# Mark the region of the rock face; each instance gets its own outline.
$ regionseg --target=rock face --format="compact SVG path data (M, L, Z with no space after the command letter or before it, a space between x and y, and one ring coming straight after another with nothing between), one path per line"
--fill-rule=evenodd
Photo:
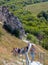
M24 37L25 32L23 27L22 24L17 17L12 14L14 13L9 12L8 8L6 6L2 6L1 8L0 6L0 14L1 12L0 16L0 20L2 20L4 24L3 27L7 30L21 39L22 39L23 35Z

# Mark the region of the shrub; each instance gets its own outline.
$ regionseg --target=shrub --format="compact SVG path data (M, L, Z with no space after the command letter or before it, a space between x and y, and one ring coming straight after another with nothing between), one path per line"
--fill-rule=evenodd
M44 17L47 21L48 19L48 12L47 11L45 12L46 11L41 11L38 15L39 19L40 17Z
M4 23L3 28L7 30L7 31L12 33L11 29L12 31L12 29L10 25L5 25Z
M38 37L33 36L35 35L29 34L27 35L27 39L31 41L33 43L38 44L39 42L37 38Z
M15 5L10 5L10 7L14 12L15 10Z
M42 41L44 42L41 44L43 48L46 48L44 49L48 50L48 38L44 38Z
M29 33L27 36L28 41L29 40L33 39L32 38L32 37Z
M13 34L17 37L19 38L19 30L14 29L13 33L11 34Z

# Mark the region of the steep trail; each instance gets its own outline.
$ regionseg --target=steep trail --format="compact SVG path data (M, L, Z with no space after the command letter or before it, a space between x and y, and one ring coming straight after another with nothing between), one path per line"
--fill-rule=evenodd
M7 34L5 34L5 38L7 40L8 43L16 43L16 41L14 40L15 38L13 35L14 39L13 38L11 38L11 36L7 36L11 34L8 34L4 29L4 32L7 33ZM31 43L35 45L35 46L40 52L43 52L44 54L45 50L42 49L39 46L33 43ZM24 42L28 43L29 41L28 40L23 40ZM0 22L1 25L3 25L3 22ZM8 34L8 35L7 35ZM10 41L9 40L10 40Z
M15 45L18 43L17 48L20 42L21 45L22 45L21 43L25 43L25 45L23 45L22 47L26 46L27 45L27 42L23 40L19 40L19 39L17 39L17 38L8 33L4 29L1 30L4 31L4 33L5 35L2 36L2 44L4 44L5 47L6 47L7 51L4 52L5 54L10 54L10 58L9 59L12 57L12 59L11 62L12 62L12 60L14 60L15 61L16 59L14 60L14 59L10 53L11 53L11 51L13 47L16 47ZM35 45L35 47L37 48L38 52L42 52L43 54L44 52L46 53L46 51L45 51L39 47L38 45ZM9 65L8 63L10 63L10 65L16 65L14 64L15 62L14 62L11 64L10 62L7 63ZM18 58L17 62L19 64L20 62ZM7 43L7 45L5 46L5 43ZM12 47L12 48L10 49L10 47ZM20 41L18 42L18 40ZM21 63L21 65L23 64ZM13 43L11 44L11 43ZM8 45L9 44L9 46ZM11 46L9 47L9 46ZM25 59L24 60L25 61ZM24 42L23 41L24 41ZM7 47L8 46L8 47ZM21 47L20 47L21 48ZM2 48L1 48L2 49ZM10 49L10 50L9 49ZM8 52L7 52L8 51ZM6 53L5 52L6 52ZM6 61L5 61L6 62Z
M36 48L36 50L37 48L39 52L45 53L47 53L43 50L37 45L33 43L30 44L33 44ZM30 41L26 40L22 40L28 44Z

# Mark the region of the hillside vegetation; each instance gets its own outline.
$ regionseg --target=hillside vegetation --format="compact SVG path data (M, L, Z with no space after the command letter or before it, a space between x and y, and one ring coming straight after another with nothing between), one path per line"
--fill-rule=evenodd
M17 57L19 56L15 57L13 56L11 52L13 48L22 48L27 45L25 44L27 43L25 43L21 40L17 38L14 36L13 36L5 31L2 27L1 23L0 25L0 65L7 65L8 62L9 65L13 64L11 65L15 64L14 65L16 64ZM6 63L7 64L4 64L4 60ZM18 57L18 61L19 63L19 59Z
M27 39L31 40L32 42L38 44L39 42L42 46L43 43L44 46L43 47L47 49L48 48L47 44L48 44L47 38L48 40L48 11L45 12L45 11L40 12L38 15L39 16L34 16L31 12L20 9L21 10L15 11L14 10L14 15L18 17L22 23L24 27L25 31L25 32L27 35ZM44 45L45 44L47 45Z
M21 40L17 38L11 34L10 34L2 28L2 25L0 23L0 46L2 46L6 48L8 48L9 52L12 48L16 47L20 48L26 46L26 44ZM1 33L2 33L2 34L1 35ZM19 41L18 42L18 40L19 40ZM10 50L9 51L9 49L10 49Z
M45 56L44 57L45 61L44 59L45 65L48 65L48 2L44 2L47 1L48 1L48 0L0 0L0 6L6 6L10 9L8 10L14 14L14 16L18 17L24 28L26 36L25 38L33 43L35 43L37 48L37 52L43 52L43 55L45 51ZM16 64L17 61L18 62L19 60L20 56L18 59L18 61L17 60L17 57L13 56L11 52L13 48L17 48L15 47L19 48L22 48L26 46L27 44L21 40L11 34L4 29L3 28L3 27L0 23L0 65L6 65L2 62L6 61L6 63L10 62L13 63L11 62L15 63L15 64L13 65L17 65ZM19 63L18 65L23 65ZM37 59L38 57L36 57L36 61ZM38 56L38 54L36 55Z
M26 46L27 46L27 44L23 42L23 41L19 39L14 36L13 36L5 31L2 27L1 23L0 26L0 32L3 34L0 34L1 35L0 40L0 65L4 65L4 61L6 61L6 64L9 63L9 65L12 63L13 64L14 62L14 65L16 64L17 60L20 62L23 62L21 61L20 61L18 55L17 57L12 55L11 51L12 51L13 48L22 48ZM48 52L40 46L38 44L37 46L37 52L43 52L44 53L45 51L46 54L47 55ZM45 64L48 65L48 64L47 61L48 63L47 59L48 55L47 57L46 55L45 61ZM36 59L36 61L38 57L38 53ZM22 58L21 56L20 59ZM38 50L38 48L39 48L39 49ZM41 48L41 49L40 50L40 48ZM21 65L22 65L22 64L21 63Z
M6 5L7 6L11 9L13 10L17 10L27 5L39 3L48 1L48 0L0 0L0 7L2 5Z
M42 11L47 11L48 9L48 2L43 2L41 3L35 4L26 6L25 8L24 6L24 9L29 11L34 15L36 15Z
M13 56L11 52L13 48L22 48L28 44L25 43L21 40L12 35L8 33L3 29L1 23L0 25L0 65L4 65L3 61L6 60L6 62L9 61L7 62L11 62L11 61L15 63L15 62L17 58Z
M20 1L22 0L18 1L20 0L16 0L12 1L14 0L8 0L10 1L6 0L2 1L4 0L1 1L3 2L2 4L0 0L0 4L1 3L0 5L3 5L7 6L12 13L19 18L19 19L23 25L23 26L25 30L26 35L28 36L25 38L36 44L39 44L43 47L48 50L48 2L42 2L38 3L36 1L36 5L34 1L34 4L30 3L29 5L28 0L24 1L25 0ZM32 8L33 6L33 10ZM28 10L29 8L29 12ZM37 17L36 15L37 13ZM31 1L32 0L30 0L30 1ZM30 5L31 4L33 5ZM34 12L34 13L33 14L33 12Z

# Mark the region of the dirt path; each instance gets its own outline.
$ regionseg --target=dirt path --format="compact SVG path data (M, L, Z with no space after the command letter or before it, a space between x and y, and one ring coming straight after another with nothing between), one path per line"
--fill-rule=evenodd
M36 44L32 43L30 43L34 45L36 49L40 52L45 53L42 49L39 48ZM25 40L23 40L24 42L29 43L31 41Z

